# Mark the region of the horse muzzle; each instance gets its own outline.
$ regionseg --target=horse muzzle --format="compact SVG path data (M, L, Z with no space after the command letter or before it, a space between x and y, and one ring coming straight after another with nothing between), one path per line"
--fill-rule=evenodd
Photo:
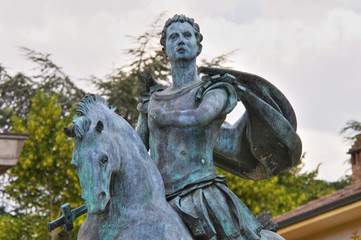
M95 200L94 204L87 204L88 209L88 213L98 215L100 215L106 212L108 209L110 201L110 194L103 191L97 194L96 195L96 202Z

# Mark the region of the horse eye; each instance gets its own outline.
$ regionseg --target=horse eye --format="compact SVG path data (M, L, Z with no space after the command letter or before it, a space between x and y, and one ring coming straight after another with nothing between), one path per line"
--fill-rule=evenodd
M71 164L72 166L76 171L78 167L76 167L78 166L72 163Z
M108 162L108 158L109 157L105 156L101 159L100 163L103 165L106 165Z

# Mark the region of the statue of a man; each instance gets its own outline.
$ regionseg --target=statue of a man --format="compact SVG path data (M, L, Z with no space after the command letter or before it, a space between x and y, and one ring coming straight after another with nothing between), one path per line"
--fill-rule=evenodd
M137 131L148 149L162 176L165 186L167 200L189 228L196 239L260 239L262 226L243 203L228 189L224 178L216 174L213 157L217 148L229 140L219 138L228 134L220 133L229 130L227 125L222 126L227 115L236 105L238 100L247 101L237 89L236 82L211 80L209 85L198 76L196 68L196 59L202 49L202 36L198 25L194 20L183 15L176 15L172 18L167 20L162 33L161 42L163 49L171 64L172 78L172 84L162 91L154 91L149 100L139 105L140 114ZM249 175L241 173L237 175L249 178L267 170L267 166L256 171L258 164L246 164L246 168L254 168ZM227 171L232 167L232 163L225 160L223 165ZM246 128L243 123L237 130L241 132L240 136L247 136L242 129ZM243 168L238 168L233 170L238 171Z

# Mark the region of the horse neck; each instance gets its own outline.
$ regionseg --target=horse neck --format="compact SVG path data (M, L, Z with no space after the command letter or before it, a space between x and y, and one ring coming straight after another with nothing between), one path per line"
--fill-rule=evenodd
M121 158L121 166L119 172L113 175L114 179L112 184L111 201L111 210L115 211L119 211L123 214L131 210L142 211L149 205L161 205L166 204L163 181L157 168L153 162L140 139L140 142L128 141L134 144L130 147L128 147L129 150L126 158Z

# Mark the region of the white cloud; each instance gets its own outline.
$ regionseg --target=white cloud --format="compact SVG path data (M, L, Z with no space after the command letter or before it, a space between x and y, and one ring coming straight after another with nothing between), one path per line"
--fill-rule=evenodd
M271 81L286 95L292 104L298 117L300 129L317 129L317 131L305 130L304 136L305 149L308 153L307 159L312 157L311 165L326 158L323 154L331 150L324 146L330 146L339 152L343 152L344 146L334 139L340 138L337 133L349 119L361 120L358 97L361 86L360 78L361 74L361 3L356 0L299 1L277 0L272 1L264 0L228 0L220 1L204 0L196 1L190 0L120 1L114 0L44 1L40 0L26 1L13 0L9 1L0 0L1 11L0 18L0 63L13 72L28 70L33 66L21 56L17 46L25 46L37 51L51 53L52 59L77 81L92 74L102 77L113 69L126 63L122 50L132 46L125 36L142 34L149 25L161 12L166 11L169 17L176 13L185 13L199 23L204 36L202 57L213 57L236 49L240 50L232 57L234 69L255 73ZM343 161L342 156L335 153L329 158L331 162ZM320 169L326 168L330 165L323 164ZM328 138L335 140L326 144Z
M260 18L249 24L237 24L224 19L208 18L205 22L209 23L205 28L207 38L211 39L205 47L205 51L218 54L237 48L241 48L234 57L234 68L255 73L264 77L280 88L294 105L296 112L299 117L300 126L309 128L316 127L323 130L327 129L338 132L349 119L361 119L361 111L358 111L358 103L355 99L361 87L361 69L358 65L361 61L361 12L357 13L350 9L340 9L330 8L314 22L297 20L284 22L280 19L274 19Z
M347 153L350 147L345 144L342 139L340 135L333 133L334 132L321 131L314 129L299 129L298 133L302 140L303 144L303 151L306 152L305 159L302 161L306 164L303 170L309 172L315 170L319 164L321 164L319 170L318 179L325 179L331 181L336 181L347 173L349 174L352 173L348 170L352 167L347 161L350 157Z

